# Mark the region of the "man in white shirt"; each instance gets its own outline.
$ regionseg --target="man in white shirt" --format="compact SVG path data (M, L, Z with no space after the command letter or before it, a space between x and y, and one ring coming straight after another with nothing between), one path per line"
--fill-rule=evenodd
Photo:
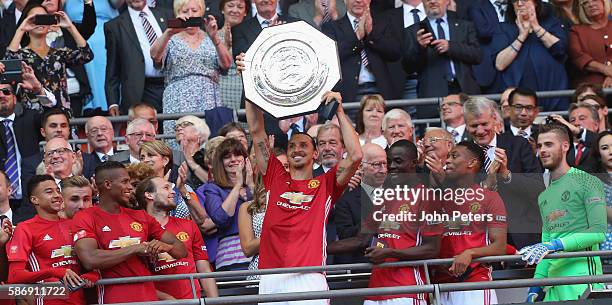
M112 138L113 140L114 130L112 124L107 118L100 116L95 116L88 120L85 125L85 129L89 145L93 150L91 154L86 154L87 158L91 158L96 161L96 165L108 161L109 157L114 154L113 143Z
M313 171L313 176L315 177L325 173L338 164L343 158L345 150L340 128L336 124L328 123L319 128L316 139L317 139L317 149L319 156L318 157L321 166Z
M464 141L468 141L472 139L466 129L463 108L463 104L470 97L462 93L459 94L455 94L449 95L443 99L440 105L441 113L446 129L452 136L455 144Z

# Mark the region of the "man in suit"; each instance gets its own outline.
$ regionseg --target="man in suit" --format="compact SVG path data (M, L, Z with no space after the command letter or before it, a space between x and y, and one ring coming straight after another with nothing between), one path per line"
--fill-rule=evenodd
M362 146L362 150L364 155L360 167L363 177L359 186L351 190L345 192L338 200L335 206L335 221L337 229L337 233L340 240L352 237L356 237L360 231L363 219L361 215L368 216L373 207L372 200L373 194L375 190L381 188L387 175L387 159L386 152L377 144L368 143ZM351 255L342 255L336 256L335 263L352 263L367 262L362 253Z
M586 169L592 166L595 161L591 156L591 148L596 139L599 132L600 118L596 109L588 105L578 103L580 104L571 104L569 110L569 123L574 127L570 127L570 131L574 134L574 140L568 152L567 160L570 166Z
M320 29L322 24L329 21L336 20L340 17L346 15L346 7L343 0L299 0L297 3L293 4L289 7L289 15L291 16L305 21L314 27Z
M421 98L445 96L462 92L469 94L478 94L481 90L472 75L471 66L477 64L481 61L481 51L476 37L476 33L473 24L467 21L461 20L452 15L447 14L447 7L450 0L424 1L424 6L427 18L419 23L411 26L404 30L403 50L403 66L407 73L418 73L418 97ZM436 106L422 106L417 109L418 118L438 117Z
M107 101L109 108L109 113L113 116L126 113L131 105L142 101L153 106L160 112L162 111L162 98L164 86L164 78L160 71L154 67L150 52L151 46L157 38L161 36L166 27L166 22L173 17L172 12L162 8L149 8L145 0L127 0L128 9L119 16L106 23L104 29L106 39L107 57L105 88Z
M506 16L508 9L508 2L497 0L478 0L474 2L468 11L470 19L474 24L479 42L483 55L481 63L473 66L474 76L482 91L486 93L497 93L503 90L503 84L500 75L495 67L493 60L493 47L491 43L494 35L497 30L500 22L506 22Z
M467 131L464 117L463 106L469 97L469 96L463 93L452 94L445 97L440 105L442 119L446 127L446 129L452 136L455 144L464 141L471 141L471 137Z
M313 175L315 177L324 174L338 164L343 157L345 150L340 128L336 125L332 123L327 123L319 128L316 139L317 139L317 148L319 160L321 166L314 170Z
M509 243L518 248L540 241L541 221L537 204L537 195L544 189L541 165L526 138L505 134L496 134L495 127L497 123L496 114L497 104L491 100L479 97L472 97L464 104L464 113L467 129L476 144L480 145L486 153L486 158L483 170L497 181L486 186L493 189L497 187L508 211L509 229Z
M153 125L148 121L141 118L137 118L128 123L126 131L125 139L130 150L121 151L113 154L108 160L120 162L124 164L140 163L140 158L139 151L142 143L155 140L156 131Z
M85 158L90 158L93 162L95 166L97 166L102 163L108 161L110 156L114 155L113 140L114 130L111 122L107 118L100 116L96 116L89 119L88 120L85 125L85 130L89 145L89 146L93 148L93 152L82 155Z
M401 109L396 108L391 110L387 112L383 118L382 127L384 135L387 141L389 147L398 140L405 139L412 142L414 141L414 126L412 123L410 114L405 111Z
M14 36L17 28L17 24L21 17L23 11L25 7L29 0L13 0L8 7L3 10L2 15L0 19L0 57L3 58L6 52L6 49ZM43 2L40 0L30 0L39 3Z
M399 51L399 34L390 24L386 18L379 18L370 14L369 8L370 0L346 0L347 12L345 17L322 25L322 32L337 42L342 74L340 82L335 86L335 90L341 92L344 102L359 102L362 96L368 94L380 94L386 99L394 99L401 96L399 91L392 85L390 72L386 62L397 60L401 55Z
M511 92L508 99L510 110L510 121L509 128L506 128L505 133L509 135L518 136L522 137L528 140L532 146L535 153L535 139L537 138L538 126L533 123L539 112L536 93L530 89L524 88L517 88Z

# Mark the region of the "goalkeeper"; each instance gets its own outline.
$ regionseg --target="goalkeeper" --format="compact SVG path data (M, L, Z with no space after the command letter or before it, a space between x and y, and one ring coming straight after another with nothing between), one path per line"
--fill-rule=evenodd
M558 259L542 259L545 255L558 251L570 252L575 251L594 251L599 250L598 244L604 241L604 234L606 230L606 213L603 184L595 177L578 169L570 167L566 160L566 155L572 142L565 126L553 123L542 126L537 139L537 147L543 166L550 171L551 182L547 189L539 195L538 202L543 223L542 236L542 243L525 247L519 251L523 259L530 264L537 264L534 278L548 278L568 276L577 276L598 275L602 274L602 265L599 257L585 257ZM533 302L546 291L544 301L562 301L579 299L589 285L585 284L544 287L530 287L527 302Z

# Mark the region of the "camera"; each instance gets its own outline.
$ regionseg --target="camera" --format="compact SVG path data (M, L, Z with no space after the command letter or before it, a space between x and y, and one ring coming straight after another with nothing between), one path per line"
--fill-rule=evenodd
M34 16L34 24L37 25L54 25L59 23L59 19L57 15L51 14L39 14Z
M22 81L22 77L21 60L17 59L11 60L4 60L0 61L4 65L5 69L4 73L0 74L0 84L9 84L15 86Z

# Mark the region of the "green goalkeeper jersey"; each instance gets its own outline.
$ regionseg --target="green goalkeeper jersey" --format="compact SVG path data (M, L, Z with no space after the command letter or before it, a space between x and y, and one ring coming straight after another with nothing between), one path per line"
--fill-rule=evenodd
M548 242L554 239L561 239L565 252L599 250L599 244L604 240L607 227L607 216L603 183L597 178L585 172L575 168L571 168L566 174L558 179L551 182L547 189L539 195L538 202L543 223L542 234L542 242ZM542 278L568 276L580 276L602 274L602 265L599 257L555 259L545 259L536 267L535 278ZM545 300L550 301L573 300L579 298L587 287L587 284L549 287Z

